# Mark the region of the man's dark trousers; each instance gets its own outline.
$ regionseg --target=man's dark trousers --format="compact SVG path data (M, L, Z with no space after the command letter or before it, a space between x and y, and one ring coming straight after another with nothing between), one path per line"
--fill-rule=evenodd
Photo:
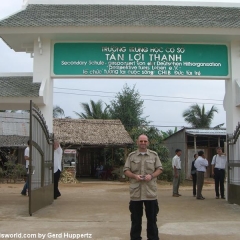
M224 195L224 185L225 173L225 169L220 169L214 168L214 173L215 183L215 187L216 197L219 197L219 184L220 186L220 190L221 196L223 199Z
M58 188L58 184L60 177L61 172L58 168L58 171L54 173L54 199L58 198L57 197L61 196L61 195Z
M157 215L159 211L158 202L157 200L146 200L142 201L130 201L129 208L129 209L131 213L131 222L132 222L130 234L131 240L141 240L142 223L143 209L143 203L145 207L145 211L147 219L147 239L150 240L159 240L158 234L157 221Z
M193 188L193 195L196 196L196 192L197 178L197 172L196 174L192 174Z
M199 171L197 171L197 196L195 197L200 198L202 198L202 190L204 182L204 174L206 173Z

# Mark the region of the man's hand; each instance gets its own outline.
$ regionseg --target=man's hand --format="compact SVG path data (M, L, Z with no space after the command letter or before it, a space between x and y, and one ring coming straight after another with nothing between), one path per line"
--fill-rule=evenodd
M145 176L145 181L149 182L150 181L152 180L152 175L149 174Z
M135 179L138 181L142 181L145 180L145 176L141 175L135 175Z

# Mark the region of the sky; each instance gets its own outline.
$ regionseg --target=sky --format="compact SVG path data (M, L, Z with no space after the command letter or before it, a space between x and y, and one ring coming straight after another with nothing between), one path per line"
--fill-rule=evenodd
M125 83L130 87L134 87L139 93L144 101L144 110L143 117L148 116L147 120L153 125L164 131L176 128L189 127L182 116L183 111L187 109L192 105L198 103L201 107L204 102L207 111L214 105L217 107L218 111L214 118L211 126L213 127L219 124L226 122L226 114L223 108L223 100L225 92L225 80L193 80L151 79L71 79L54 79L54 105L60 106L64 111L66 116L70 116L73 118L78 118L74 111L79 112L83 111L79 103L89 103L90 99L96 101L101 100L108 104L113 100L117 92L121 92ZM17 53L12 50L0 39L0 72L33 72L33 60L28 53ZM20 10L22 5L23 0L9 0L0 2L0 19L4 18ZM219 3L224 1L215 1ZM240 1L230 1L233 2L240 2Z

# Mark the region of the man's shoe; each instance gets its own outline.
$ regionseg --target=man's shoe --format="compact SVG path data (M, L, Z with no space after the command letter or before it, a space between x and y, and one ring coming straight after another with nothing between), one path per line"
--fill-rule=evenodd
M180 194L178 194L178 196L183 196Z
M179 195L178 194L174 194L171 196L175 197L179 197Z
M22 193L21 191L21 195L26 196L28 195L26 193Z
M224 195L222 198L221 196L221 199L225 199Z
M199 197L201 198L195 198L198 200L204 200L206 198L203 197Z
M216 199L219 199L219 196L216 196Z

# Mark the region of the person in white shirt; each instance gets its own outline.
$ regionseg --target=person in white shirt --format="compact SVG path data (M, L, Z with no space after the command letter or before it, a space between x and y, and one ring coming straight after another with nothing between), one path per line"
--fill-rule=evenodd
M29 146L30 142L28 139L27 145L28 143L28 147L25 149L24 154L24 158L26 162L26 166L27 176L26 181L22 190L21 193L23 196L27 196L28 191L29 179L29 169L28 171L29 165L30 156L29 151Z
M54 199L56 199L61 196L61 194L58 188L58 183L59 181L62 168L61 166L62 156L63 152L61 147L60 146L59 142L56 139L54 142Z
M202 195L202 190L204 182L204 174L206 171L206 167L208 166L208 162L205 158L204 152L203 151L199 151L198 153L198 157L195 162L194 165L197 170L197 194L196 199L200 200L204 200L205 199Z
M221 199L225 199L224 190L225 169L227 160L226 155L222 152L222 148L221 147L217 147L216 149L217 153L218 154L214 155L211 163L212 167L212 174L214 177L215 181L215 185L216 199L219 199L219 196L221 195ZM220 195L219 194L219 184L220 186Z
M171 196L176 197L178 197L182 195L180 194L179 193L180 178L181 170L181 162L180 158L182 151L180 149L176 149L175 151L176 155L174 156L172 160L173 176L173 195Z

